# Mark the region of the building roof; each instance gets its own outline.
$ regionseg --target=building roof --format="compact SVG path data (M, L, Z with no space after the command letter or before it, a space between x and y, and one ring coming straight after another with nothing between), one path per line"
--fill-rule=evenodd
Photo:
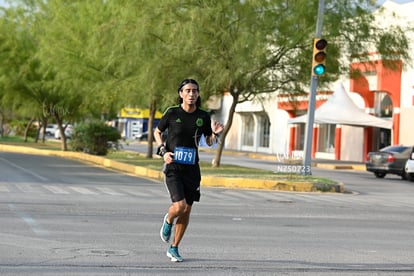
M356 106L346 91L343 84L339 83L336 87L334 92L330 98L325 103L315 110L314 123L321 124L334 124L347 125L361 127L376 127L390 129L392 128L392 121L379 118L368 114ZM306 114L301 116L289 119L290 124L306 123L308 115Z

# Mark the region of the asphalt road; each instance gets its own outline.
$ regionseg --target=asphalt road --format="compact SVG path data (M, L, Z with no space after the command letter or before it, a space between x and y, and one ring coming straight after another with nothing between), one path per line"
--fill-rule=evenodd
M163 184L147 179L139 178L61 158L18 154L0 152L0 275L414 275L414 218L413 184L392 178L387 190L386 179L374 193L369 192L344 194L330 193L300 193L210 188L203 188L201 202L194 205L191 225L179 249L184 259L184 263L171 263L165 254L168 245L161 242L158 234L163 215L170 202ZM400 188L391 192L393 183Z

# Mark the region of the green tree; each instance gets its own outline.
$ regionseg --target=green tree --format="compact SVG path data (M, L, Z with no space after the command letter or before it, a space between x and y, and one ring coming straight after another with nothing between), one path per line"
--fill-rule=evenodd
M254 99L265 97L270 93L294 95L308 91L310 76L312 46L318 5L317 1L295 0L257 0L243 1L221 0L172 0L154 1L136 0L105 1L99 0L77 1L53 0L33 0L26 2L35 4L28 14L36 16L33 26L39 46L36 56L44 67L52 69L54 79L47 82L56 100L53 104L70 110L68 118L95 117L113 113L123 105L148 106L152 113L173 103L177 96L174 89L181 79L191 77L198 79L202 86L202 97L206 100L210 95L228 92L234 99L215 159L215 166L219 166L226 135L230 129L237 104ZM381 28L376 25L372 13L375 7L370 0L326 0L323 35L329 42L327 66L328 72L319 82L322 86L349 72L349 62L367 58L368 52L375 52L391 66L396 59L408 61L407 32L395 26ZM152 156L152 143L149 145L148 157Z
M27 141L27 134L33 122L40 118L47 123L47 118L42 114L41 105L44 100L45 94L40 85L45 78L44 73L40 69L40 61L33 56L36 50L35 39L30 27L30 18L24 15L23 9L14 9L10 8L4 12L0 20L0 32L1 38L0 42L2 65L0 65L2 93L2 101L3 105L12 107L16 114L20 115L24 118L29 118L25 133L25 141Z
M160 2L142 0L144 1L128 1L111 3L111 9L113 13L112 21L117 22L115 31L116 37L112 43L113 50L122 54L119 61L118 72L122 79L124 92L120 100L123 106L130 105L149 108L150 112L148 124L149 135L148 140L152 142L155 114L157 110L163 110L168 106L176 102L177 96L174 87L184 78L195 74L187 65L189 56L180 50L181 43L173 35L174 26L169 18L176 2L168 0ZM152 159L153 151L153 143L148 143L147 157Z
M78 94L68 92L75 90L75 86L67 80L63 74L58 75L52 64L47 64L47 60L42 58L40 48L39 42L42 35L42 30L38 20L36 7L25 5L23 0L22 5L14 6L7 9L1 19L2 33L6 37L2 46L6 49L1 70L3 70L3 82L6 94L4 99L9 101L16 111L26 117L30 118L27 129L34 120L40 121L42 126L46 126L49 119L53 118L59 126L60 131L63 132L63 121L71 121L76 117L80 104L82 101ZM62 150L67 150L66 136L62 135Z
M152 139L153 120L159 103L164 107L166 102L172 102L170 93L166 93L180 81L185 72L189 72L188 68L183 66L186 62L182 58L178 58L176 49L180 44L170 35L172 26L169 22L161 21L168 9L169 5L164 6L157 2L147 1L74 1L52 0L45 3L42 10L44 14L43 25L44 34L42 40L43 57L51 64L59 67L59 72L66 72L69 78L76 79L85 91L84 101L83 105L87 104L86 109L93 113L97 106L102 113L107 113L107 109L127 106L148 107L151 111L148 125L150 142ZM152 157L152 143L148 143L147 157Z
M318 1L294 0L268 0L234 1L230 0L176 1L177 8L170 14L172 23L175 27L173 35L181 44L181 52L189 54L192 60L190 67L201 77L206 89L220 94L227 90L233 98L228 119L213 164L219 166L225 139L232 125L234 115L237 104L254 99L259 99L269 93L292 94L307 92L309 87L314 33L317 18ZM322 86L349 72L349 65L352 60L364 59L370 51L375 51L392 66L394 58L409 60L407 33L398 27L379 28L375 24L372 12L375 7L371 1L327 0L324 18L323 36L329 43L327 62L327 73L319 82Z
M114 116L117 88L114 84L118 81L111 64L117 60L110 54L109 39L105 34L109 27L102 23L108 19L108 14L102 5L92 5L98 1L46 1L36 1L36 22L41 33L39 37L39 56L50 68L54 68L55 78L51 84L53 88L53 93L58 101L47 107L47 111L52 115L58 125L62 140L62 150L68 150L64 130L67 124L89 118L104 118ZM101 57L108 56L111 62L107 63Z

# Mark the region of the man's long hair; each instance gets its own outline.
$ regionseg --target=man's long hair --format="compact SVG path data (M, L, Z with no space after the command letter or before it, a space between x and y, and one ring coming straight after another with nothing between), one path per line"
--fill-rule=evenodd
M179 93L182 89L182 87L189 83L194 84L196 85L199 92L200 92L200 90L199 85L196 80L192 79L185 79L179 84L177 92ZM196 107L200 107L201 105L201 98L199 95L196 102ZM182 104L183 103L183 99L179 96L178 97L178 104Z

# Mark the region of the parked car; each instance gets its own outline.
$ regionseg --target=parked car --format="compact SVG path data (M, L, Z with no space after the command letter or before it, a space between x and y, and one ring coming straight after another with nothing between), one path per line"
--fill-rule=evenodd
M148 131L141 133L135 136L135 139L141 141L148 141Z
M65 137L67 138L71 138L71 136L73 129L72 125L67 125L66 129L65 130ZM59 130L57 129L54 135L55 138L57 139L61 139L61 134Z
M413 146L395 145L383 148L378 151L368 153L366 164L366 170L374 173L377 178L384 178L388 174L394 174L398 175L402 177L402 179L406 179L405 166L407 160L410 156L413 151Z
M407 179L411 181L414 181L414 151L412 151L410 156L409 158L406 162L405 167L405 171Z
M148 141L148 131L146 131L136 136L135 139L141 141ZM162 140L165 141L167 136L167 131L164 131L162 134ZM153 137L153 141L155 141L154 135Z
M55 124L48 124L46 127L45 131L45 135L50 136L54 136L56 131L57 129L58 131L58 126ZM43 128L42 126L40 133L43 133Z

